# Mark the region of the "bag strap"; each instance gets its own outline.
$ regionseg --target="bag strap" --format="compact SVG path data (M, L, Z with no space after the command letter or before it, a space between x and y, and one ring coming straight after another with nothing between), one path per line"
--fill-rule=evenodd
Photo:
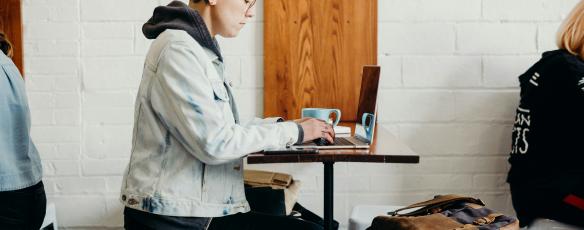
M476 199L471 197L467 197L453 194L447 195L438 195L434 197L434 199L429 200L413 204L403 208L401 208L391 212L388 212L388 215L397 216L409 216L422 215L432 213L436 213L433 210L452 203L461 201L478 204L484 206L484 203L480 199ZM403 214L399 214L399 212L406 210L420 207L424 207L417 210L407 213Z

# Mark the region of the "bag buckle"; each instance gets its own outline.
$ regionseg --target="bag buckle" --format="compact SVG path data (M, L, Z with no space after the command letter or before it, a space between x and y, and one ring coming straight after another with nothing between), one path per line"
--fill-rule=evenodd
M398 213L397 211L390 211L386 213L391 216L395 216L399 214Z

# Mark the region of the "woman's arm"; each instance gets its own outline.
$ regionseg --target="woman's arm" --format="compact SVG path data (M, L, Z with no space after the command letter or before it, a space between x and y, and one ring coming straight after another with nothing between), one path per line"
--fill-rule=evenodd
M274 117L262 118L254 117L254 118L248 121L243 124L245 126L251 125L268 124L272 124L285 121L284 120L284 119L280 117Z
M280 148L294 144L298 141L298 126L293 122L286 122L250 125L245 126L229 123L224 119L223 103L229 103L216 98L213 87L223 83L218 79L210 79L198 58L196 51L184 42L171 42L161 54L156 76L151 85L151 100L152 106L162 121L167 127L173 136L177 138L190 153L207 164L222 164L242 157L250 153L261 151L268 148Z

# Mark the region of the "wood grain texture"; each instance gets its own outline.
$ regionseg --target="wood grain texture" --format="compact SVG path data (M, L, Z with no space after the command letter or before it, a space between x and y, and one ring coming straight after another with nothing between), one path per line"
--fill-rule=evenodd
M264 14L265 20L264 27L264 116L281 116L287 119L299 119L301 109L307 107L337 108L342 110L342 121L356 121L362 68L365 65L375 65L377 61L377 0L270 0L265 2Z
M22 75L24 76L23 46L22 25L21 4L21 0L0 0L0 31L3 31L7 37L11 42L13 46L14 56L11 58L19 69Z

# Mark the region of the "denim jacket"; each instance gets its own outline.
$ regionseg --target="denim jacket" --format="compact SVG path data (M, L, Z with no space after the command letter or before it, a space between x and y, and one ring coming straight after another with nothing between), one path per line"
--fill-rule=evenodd
M30 136L30 113L25 88L24 81L14 63L4 53L0 51L0 157L0 191L11 191L26 188L34 185L41 181L42 173L42 168L40 158L36 148L33 143Z
M266 119L243 125L239 123L231 87L227 84L223 75L223 64L213 52L203 47L184 31L168 29L154 40L147 55L135 107L135 117L131 158L123 180L120 199L126 207L162 215L200 217L216 217L250 211L245 197L243 179L243 157L250 153L261 151L267 148L280 148L294 144L298 140L299 128L294 122L275 123L275 119Z

